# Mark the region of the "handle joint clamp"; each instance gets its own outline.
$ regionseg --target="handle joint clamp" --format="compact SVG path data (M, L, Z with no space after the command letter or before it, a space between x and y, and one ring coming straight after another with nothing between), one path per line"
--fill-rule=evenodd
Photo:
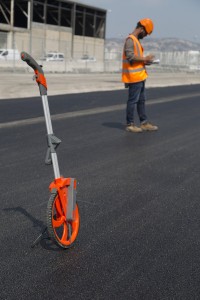
M56 150L59 145L61 142L62 141L53 134L48 134L47 137L47 143L48 147L45 160L45 164L48 165L52 164L51 154L54 153L56 153Z

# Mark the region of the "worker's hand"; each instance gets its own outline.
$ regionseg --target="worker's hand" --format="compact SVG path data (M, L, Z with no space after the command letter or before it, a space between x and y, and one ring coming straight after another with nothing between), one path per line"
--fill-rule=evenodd
M144 64L147 65L151 65L155 57L155 56L151 54L145 57L144 58Z

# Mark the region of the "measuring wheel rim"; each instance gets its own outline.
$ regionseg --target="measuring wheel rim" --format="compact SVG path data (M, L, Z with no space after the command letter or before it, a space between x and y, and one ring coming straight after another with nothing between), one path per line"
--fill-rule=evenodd
M77 202L73 213L73 220L66 220L66 216L63 212L58 194L51 196L48 203L47 214L47 225L50 237L60 246L63 248L68 248L72 246L76 239L78 235L80 224L80 218L78 205Z

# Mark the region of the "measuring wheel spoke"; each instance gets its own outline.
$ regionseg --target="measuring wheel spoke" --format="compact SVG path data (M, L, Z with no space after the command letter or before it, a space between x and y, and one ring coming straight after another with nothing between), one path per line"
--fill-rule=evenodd
M62 210L60 202L58 198L57 198L55 202L55 209L57 216L62 216L63 212L62 214Z
M67 224L68 223L64 222L63 227L63 232L62 236L61 241L64 242L67 240L68 233L68 229Z
M52 225L54 228L58 228L58 227L62 226L63 222L63 221L64 220L60 219L55 220L53 217L52 221Z

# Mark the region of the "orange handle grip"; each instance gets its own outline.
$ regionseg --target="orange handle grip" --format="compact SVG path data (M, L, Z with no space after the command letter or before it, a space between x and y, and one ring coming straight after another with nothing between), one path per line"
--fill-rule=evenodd
M36 76L36 83L37 81L38 85L42 85L47 91L47 86L46 79L44 75L43 69L42 68L32 57L32 56L25 52L21 52L21 59L27 63L34 71ZM44 90L42 93L43 94L45 94Z

